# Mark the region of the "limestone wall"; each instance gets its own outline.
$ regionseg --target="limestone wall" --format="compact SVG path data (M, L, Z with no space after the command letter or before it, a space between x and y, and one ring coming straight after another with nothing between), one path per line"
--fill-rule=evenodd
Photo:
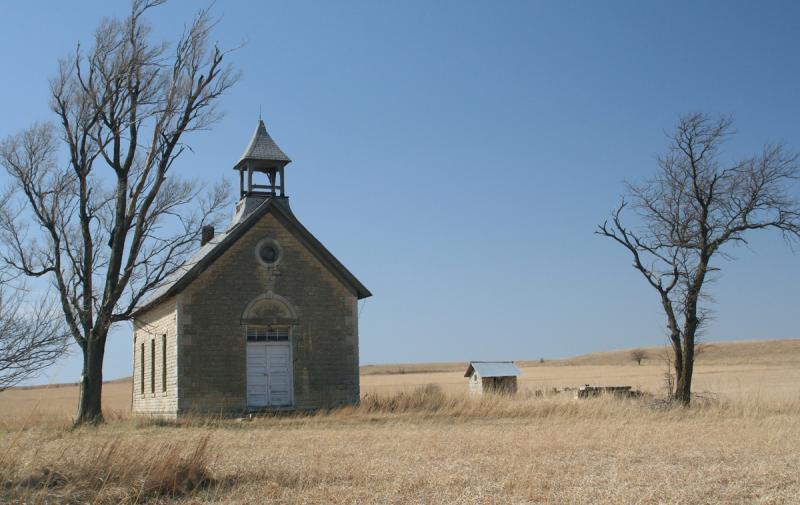
M137 414L156 415L167 417L177 416L177 371L178 367L177 352L177 316L175 299L173 298L138 316L134 322L133 412Z
M180 412L201 411L206 412L243 411L246 407L246 324L285 324L291 327L295 406L303 409L356 403L359 397L357 297L318 261L308 249L271 214L267 214L178 296L178 318L181 334L178 351L181 370L178 384ZM266 266L256 259L256 245L266 237L275 240L281 248L281 260L274 266ZM280 303L257 304L258 299L276 300Z

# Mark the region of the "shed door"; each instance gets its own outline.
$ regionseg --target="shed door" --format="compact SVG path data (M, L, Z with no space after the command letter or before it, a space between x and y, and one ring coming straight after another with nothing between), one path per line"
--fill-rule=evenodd
M262 341L256 336L252 336L253 330L248 329L247 356L247 399L248 407L259 407L288 406L292 405L292 364L290 344L287 331L286 336L279 334L277 338L284 338L288 340L271 340L274 338L273 331L269 331L270 341Z

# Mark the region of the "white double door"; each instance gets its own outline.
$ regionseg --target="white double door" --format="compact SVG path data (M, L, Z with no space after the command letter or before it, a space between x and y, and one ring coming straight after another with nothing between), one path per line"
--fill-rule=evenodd
M247 342L247 399L248 407L267 407L288 406L292 405L292 366L290 342Z

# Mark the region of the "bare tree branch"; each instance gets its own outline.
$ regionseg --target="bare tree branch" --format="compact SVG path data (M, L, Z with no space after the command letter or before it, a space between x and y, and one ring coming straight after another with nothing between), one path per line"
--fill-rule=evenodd
M22 286L14 288L8 285L8 280L4 278L0 280L0 392L36 375L59 359L68 349L69 333L65 326L63 318L59 316L57 306L46 301L39 303L26 303L24 296L25 291Z
M216 223L227 200L226 186L215 187L206 197L204 185L177 177L170 169L187 147L185 134L211 127L221 116L216 102L237 80L238 76L225 62L226 52L208 41L215 23L208 10L200 10L174 46L150 40L151 30L145 18L149 11L165 2L161 0L134 0L127 18L101 21L88 50L79 45L75 52L60 62L56 76L50 81L51 109L58 119L57 126L37 124L0 144L0 161L12 177L21 199L18 211L0 214L0 232L5 246L3 262L23 276L50 277L69 331L84 353L84 366L77 422L101 420L100 399L103 353L111 324L129 319L136 305L178 268L197 244L202 225ZM62 143L67 149L67 164L59 164L55 157Z
M658 161L658 169L654 177L638 185L628 184L628 198L641 226L634 230L623 225L622 214L629 206L625 199L612 213L612 219L598 226L597 233L613 240L627 249L633 259L633 265L658 293L667 318L667 328L674 355L675 379L674 398L686 404L690 402L692 373L697 341L711 315L710 310L701 306L701 301L711 301L706 288L720 269L711 262L715 257L730 258L724 247L732 243L746 243L746 234L750 231L772 229L780 231L785 240L790 243L800 239L800 199L790 189L800 178L800 155L788 152L782 144L766 145L760 154L723 167L720 152L723 141L732 135L732 119L725 117L714 119L704 114L693 114L682 117L673 134L669 135L670 149Z

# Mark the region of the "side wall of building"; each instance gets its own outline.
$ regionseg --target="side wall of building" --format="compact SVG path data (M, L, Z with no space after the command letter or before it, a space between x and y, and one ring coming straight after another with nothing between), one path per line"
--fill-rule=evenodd
M242 411L247 408L246 345L246 328L248 324L279 324L290 326L293 363L293 397L296 408L314 408L357 403L359 396L357 297L336 277L272 214L266 214L260 220L178 296L180 328L179 354L181 364L179 409L181 413L194 411L209 412ZM264 239L273 239L281 248L281 259L275 266L266 266L256 258L257 245ZM271 311L268 305L262 312L245 313L259 299L277 300L276 306L286 306L288 310Z
M177 301L173 298L134 318L134 358L132 406L133 414L152 415L167 417L177 416L178 397L177 382L178 373L177 350Z
M483 382L477 372L473 371L473 372L469 379L469 390L471 394L482 394L483 390Z
M512 394L517 392L517 378L513 376L507 376L503 377L482 377L482 391L485 393L489 393Z

